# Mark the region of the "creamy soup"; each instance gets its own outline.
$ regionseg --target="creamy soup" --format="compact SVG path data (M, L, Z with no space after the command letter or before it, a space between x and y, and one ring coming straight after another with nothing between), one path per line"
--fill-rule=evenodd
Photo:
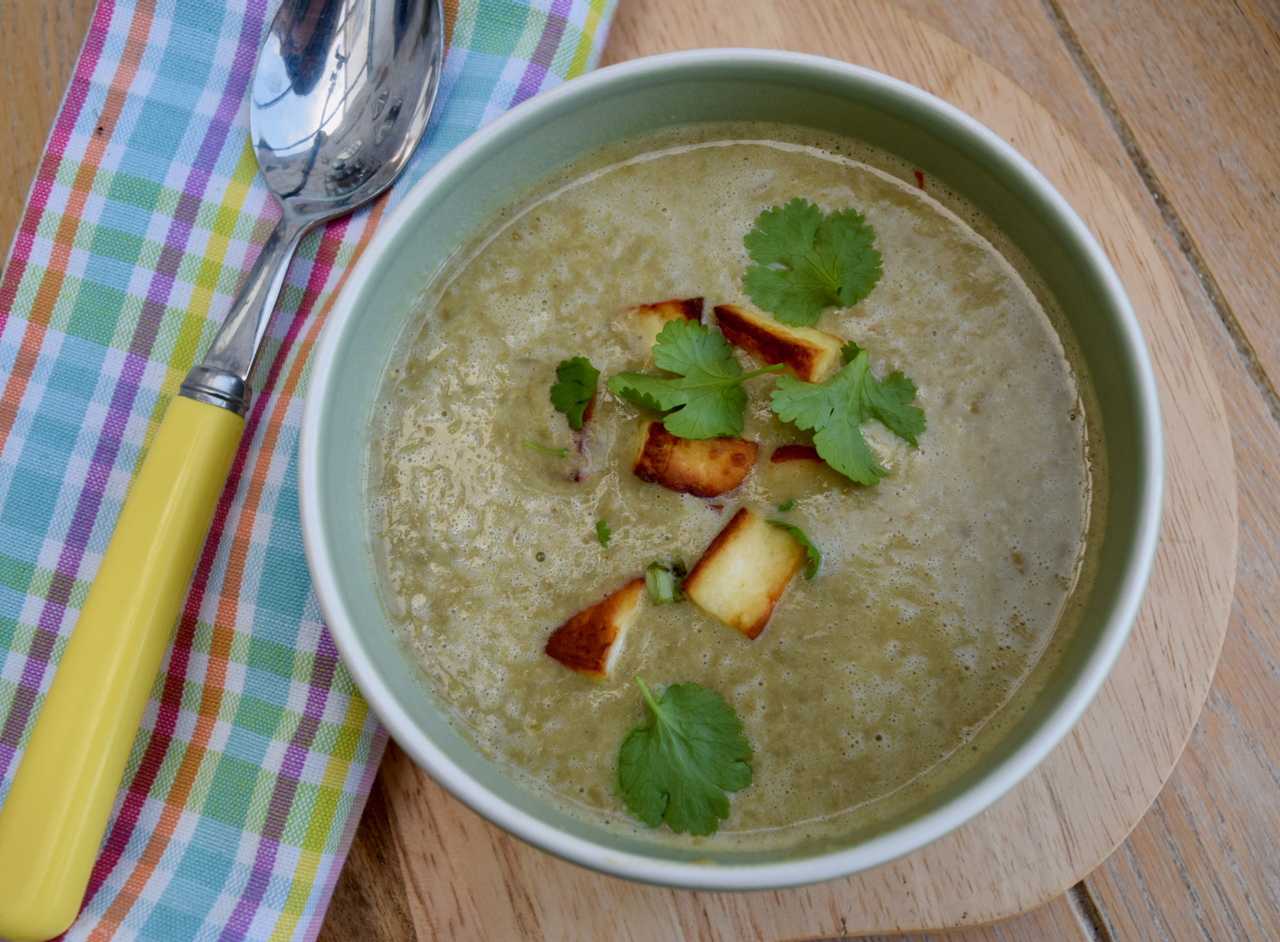
M457 728L520 783L573 814L614 829L678 843L703 841L643 828L614 793L619 743L647 714L635 674L653 688L691 680L718 691L738 713L754 751L754 783L732 796L730 816L708 841L762 849L842 838L900 811L958 775L1012 717L1068 632L1089 571L1088 534L1099 525L1097 438L1086 419L1090 392L1045 304L981 221L885 156L845 141L817 141L782 127L727 126L666 134L591 158L506 213L433 285L385 380L366 497L388 606L433 695ZM658 414L611 395L603 382L623 370L655 371L650 347L618 311L671 298L706 297L705 323L718 303L752 307L741 280L750 262L742 240L760 212L801 195L827 211L855 207L874 228L884 274L870 296L850 309L826 311L817 327L869 349L876 377L900 370L915 381L928 426L915 449L873 422L864 431L888 477L868 488L810 461L771 464L777 445L812 441L769 411L770 375L751 379L743 437L760 443L760 459L743 486L713 500L674 493L631 473L641 420ZM692 566L739 506L800 526L825 555L818 577L792 580L765 631L754 642L689 604L643 605L608 680L571 672L542 652L553 629L660 561ZM548 400L558 362L585 355L602 373L595 413L578 434ZM562 458L533 450L526 441L569 452ZM613 531L607 547L596 537L598 520ZM739 352L744 372L761 365Z

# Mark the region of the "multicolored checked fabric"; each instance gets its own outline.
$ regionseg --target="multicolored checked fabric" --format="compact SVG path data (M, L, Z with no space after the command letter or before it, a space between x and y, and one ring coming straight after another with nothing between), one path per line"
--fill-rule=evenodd
M315 938L386 741L345 670L321 620L302 551L296 493L296 444L312 349L335 294L381 216L438 158L487 121L535 93L596 65L616 0L458 0L446 4L453 35L428 140L397 187L369 208L307 236L293 262L258 374L245 436L145 717L84 908L67 938L157 941ZM206 348L279 211L255 172L245 98L255 57L278 0L101 0L44 158L0 286L0 802L7 792L33 722L142 455L181 379Z

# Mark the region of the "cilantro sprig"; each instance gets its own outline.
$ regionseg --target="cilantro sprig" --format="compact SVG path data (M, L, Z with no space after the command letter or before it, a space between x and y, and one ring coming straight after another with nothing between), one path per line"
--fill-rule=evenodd
M561 362L556 369L557 381L550 389L550 399L556 410L565 414L571 429L580 430L584 423L587 411L595 395L600 372L586 358L578 356Z
M820 550L799 526L778 519L770 519L767 523L787 530L805 548L808 560L807 566L804 575L807 580L815 577L821 569L823 562L823 557Z
M633 728L624 739L619 754L617 790L630 812L650 827L657 827L665 820L673 831L702 835L712 834L729 814L728 792L736 792L752 783L752 747L742 732L742 721L718 693L692 682L668 686L656 700L639 676L635 677L653 717L651 724Z
M742 430L747 397L741 382L757 375L780 372L784 365L778 364L743 374L731 346L720 333L711 331L699 322L678 319L668 322L659 335L653 350L657 367L678 375L670 377L628 371L614 375L607 382L608 388L620 397L669 413L664 419L665 428L674 436L689 439L705 439L737 436Z
M607 547L612 536L612 532L606 520L598 520L595 525L597 539L602 546Z
M851 342L843 348L846 364L837 374L820 384L810 384L786 375L780 376L771 395L773 411L784 421L792 422L802 429L815 430L814 443L820 456L834 469L861 484L874 485L889 472L874 460L860 427L873 418L913 446L918 446L917 437L926 427L923 410L909 404L916 395L916 385L899 370L878 383L871 374L868 351Z
M748 268L743 279L745 289L759 307L774 313L780 321L793 326L811 326L818 321L824 309L831 306L849 307L868 295L881 276L881 254L873 247L874 231L857 210L847 209L824 215L819 207L798 196L784 206L776 206L761 213L743 241L755 265Z

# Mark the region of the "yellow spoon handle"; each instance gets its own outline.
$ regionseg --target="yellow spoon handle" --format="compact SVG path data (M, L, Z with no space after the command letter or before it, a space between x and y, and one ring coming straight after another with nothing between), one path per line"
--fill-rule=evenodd
M244 428L244 420L232 411L179 396L172 401L128 498L45 699L0 814L0 938L43 941L65 931L77 915L149 695Z

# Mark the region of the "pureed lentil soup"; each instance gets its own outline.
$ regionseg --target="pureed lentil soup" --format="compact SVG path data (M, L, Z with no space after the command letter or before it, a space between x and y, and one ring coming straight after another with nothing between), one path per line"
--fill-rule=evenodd
M460 730L522 785L572 814L616 830L681 844L767 849L846 839L904 810L958 776L1025 709L1071 631L1092 563L1089 536L1100 528L1103 472L1087 386L1043 299L1009 260L1017 254L953 198L919 186L911 168L859 144L776 126L723 126L669 132L592 156L508 210L436 281L384 380L366 496L386 604L436 701ZM624 370L655 371L650 345L619 312L632 305L703 295L708 304L751 305L741 280L750 261L742 241L759 212L801 196L831 211L855 207L874 228L884 274L868 298L847 310L827 310L817 327L868 349L877 378L900 369L915 381L928 426L914 449L872 421L863 430L889 476L867 488L811 461L769 463L775 446L811 440L769 411L770 375L750 379L743 437L760 443L760 459L743 486L714 500L674 493L631 473L643 419L657 414L608 393L604 380ZM654 560L691 566L740 506L800 526L825 556L819 576L793 579L765 632L753 641L687 603L642 606L608 680L583 677L543 654L554 628L639 575ZM628 729L648 719L635 674L654 689L690 680L718 691L740 716L754 752L752 785L732 795L730 815L710 839L645 829L614 794L619 746ZM557 363L584 355L602 372L595 413L576 435L548 399ZM569 451L563 459L533 450L525 441ZM613 531L606 547L597 537L598 520ZM739 352L744 372L761 366Z

